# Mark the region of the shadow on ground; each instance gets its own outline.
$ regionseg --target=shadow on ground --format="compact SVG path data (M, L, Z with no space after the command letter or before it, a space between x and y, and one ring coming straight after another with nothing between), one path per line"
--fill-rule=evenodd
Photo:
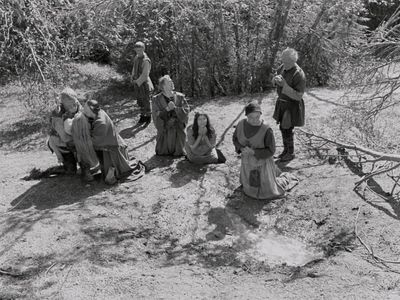
M40 118L32 118L20 121L15 123L0 131L0 147L5 149L12 148L12 150L23 151L32 146L37 145L37 138L36 134L41 132L46 126L46 124L44 120Z
M173 188L179 188L193 181L201 181L202 178L207 171L208 167L207 165L199 165L191 163L188 159L181 159L176 165L176 169L171 175L169 179Z
M398 198L394 197L388 192L383 190L383 189L380 185L374 178L371 178L366 181L367 188L378 196L391 206L393 212L386 208L373 201L369 201L369 200L365 192L361 192L360 188L354 192L364 201L368 204L379 210L383 212L387 215L395 219L400 220L400 202ZM347 167L355 174L361 177L366 175L363 170L361 165L352 161L352 160L347 157L344 157L344 161Z

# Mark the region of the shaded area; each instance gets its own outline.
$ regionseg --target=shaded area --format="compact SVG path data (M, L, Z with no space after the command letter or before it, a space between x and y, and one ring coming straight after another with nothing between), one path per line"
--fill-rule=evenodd
M385 201L385 203L389 204L393 210L393 212L386 208L376 203L374 203L368 200L365 194L365 189L362 193L360 189L355 190L355 193L364 201L375 208L383 212L387 215L395 219L400 220L400 201L396 198L390 195L390 193L383 190L383 189L380 185L374 178L371 178L366 181L367 188L377 195ZM365 174L362 169L362 165L354 162L346 156L343 156L343 160L348 168L355 174L362 178Z
M13 150L26 150L29 146L37 144L38 137L34 135L41 131L45 128L46 124L45 120L38 118L32 118L30 119L22 120L7 126L7 128L0 131L0 148L7 148L12 147Z
M11 201L12 210L23 210L32 207L38 210L43 210L52 209L64 205L70 205L79 202L103 191L109 187L100 180L102 176L98 176L96 181L89 184L82 182L78 175L73 176L59 176L48 178L44 178L21 195Z
M133 138L137 135L136 134L145 129L148 127L149 123L144 123L146 124L137 124L131 127L127 128L124 129L119 132L120 136L125 139Z
M248 227L253 228L259 227L260 223L257 219L257 215L273 201L280 201L278 200L272 200L266 201L254 199L245 195L242 191L242 187L240 186L234 190L232 194L227 196L227 202L225 207L212 208L209 212L208 217L208 221L210 225L215 224L216 228L211 232L207 234L207 240L220 240L224 238L227 233L231 233L237 225L234 219L231 219L235 216L239 217Z
M176 158L168 156L162 156L154 155L146 161L145 160L144 164L146 168L146 172L149 172L153 170L154 169L160 168L164 168L169 166L173 164L173 163Z
M176 169L171 175L169 179L173 188L178 188L183 186L193 181L199 181L203 177L207 170L208 166L206 165L200 165L194 164L187 160L188 159L184 159L179 161L176 165Z

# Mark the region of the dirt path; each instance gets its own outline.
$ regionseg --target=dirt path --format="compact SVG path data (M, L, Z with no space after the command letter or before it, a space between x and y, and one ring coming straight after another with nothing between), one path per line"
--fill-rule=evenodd
M110 188L99 181L86 186L77 178L59 177L28 181L22 180L34 167L44 169L55 165L56 159L43 146L43 136L36 132L34 122L29 126L10 115L21 111L8 97L2 100L0 131L2 138L0 168L1 195L0 202L0 270L16 275L0 274L0 299L300 299L400 299L400 276L373 262L354 235L354 225L358 208L362 208L358 223L364 238L379 255L396 261L400 255L400 203L386 201L366 191L363 199L351 190L358 176L351 172L345 163L330 165L311 157L300 147L298 158L281 168L297 175L301 182L285 199L265 203L244 197L238 188L239 159L234 153L231 141L234 126L241 117L243 106L250 98L227 98L191 103L193 109L209 113L218 134L219 146L228 158L227 164L202 167L193 166L184 160L154 157L155 129L152 124L143 130L131 130L135 121L130 111L137 109L124 98L101 102L116 122L130 148L130 154L142 160L151 170L137 182L126 181ZM325 127L329 123L338 93L330 90L313 90L306 96L308 123L309 128ZM273 95L260 95L252 97L261 101L265 119L273 128L279 146L280 140L278 129L272 121Z

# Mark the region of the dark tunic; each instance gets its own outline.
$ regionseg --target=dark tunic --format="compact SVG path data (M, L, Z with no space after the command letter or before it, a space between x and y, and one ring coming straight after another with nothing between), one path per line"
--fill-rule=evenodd
M273 117L277 122L281 124L285 111L289 111L291 120L291 127L299 126L304 126L305 114L305 110L303 98L299 101L291 98L287 95L282 92L282 87L277 85L278 100L277 100ZM285 80L289 86L298 92L304 93L306 84L306 80L305 75L302 69L296 64L294 67L286 71L282 65L277 71L277 75L282 75Z
M134 84L134 96L137 101L138 99L138 103L141 107L144 106L146 111L149 113L150 111L150 94L153 89L153 85L150 78L149 78L139 86L136 84ZM138 79L141 75L143 71L143 63L144 61L148 61L151 67L151 61L147 55L148 54L144 53L143 56L135 56L133 64L134 74L133 80L134 78L134 80Z

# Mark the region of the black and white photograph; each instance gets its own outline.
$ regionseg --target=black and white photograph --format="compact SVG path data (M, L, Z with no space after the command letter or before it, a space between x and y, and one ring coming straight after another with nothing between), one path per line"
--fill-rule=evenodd
M0 0L0 300L159 300L227 300L400 299L400 0Z

